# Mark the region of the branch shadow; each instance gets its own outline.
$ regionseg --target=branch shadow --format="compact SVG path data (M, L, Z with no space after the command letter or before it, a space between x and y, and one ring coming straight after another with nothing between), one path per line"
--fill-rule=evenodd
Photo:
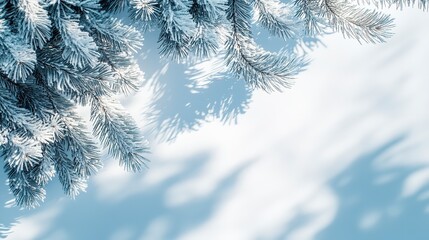
M9 207L7 203L8 202L13 198L10 192L9 188L6 183L6 174L0 174L0 183L4 183L0 185L0 192L4 194L0 194L0 203L4 205L0 207L0 238L6 238L12 231L13 226L19 224L19 219L22 214L18 208L14 207ZM0 156L0 162L4 160Z
M196 130L205 123L216 120L224 124L237 124L239 116L247 112L255 89L250 88L243 79L238 79L227 70L222 51L211 59L202 61L196 61L192 59L183 63L175 63L159 57L158 52L150 48L143 51L139 64L149 77L144 84L145 91L150 92L152 96L147 106L142 110L144 121L148 122L144 132L150 138L168 142L173 141L182 133ZM256 40L264 47L268 47L267 50L279 51L279 49L269 49L273 46L281 47L281 51L296 55L296 54L305 55L323 43L316 37L303 35L288 41L275 37L261 38L256 36ZM145 33L145 45L150 47L157 46L158 33L154 31ZM305 62L301 67L305 69ZM268 32L263 36L269 36Z
M15 222L13 222L7 226L3 224L0 224L0 237L1 239L5 239L6 237L12 233L12 232L11 228L19 222L17 221Z
M187 202L176 205L168 204L167 195L168 190L177 184L195 177L209 162L210 154L204 153L194 156L185 161L183 170L156 184L139 191L133 195L119 201L109 201L105 199L98 199L94 190L89 189L88 194L81 194L78 200L68 200L62 207L59 213L50 220L50 226L40 234L32 239L150 239L154 239L150 236L155 231L157 235L156 239L176 239L183 234L208 220L219 205L224 199L224 195L233 188L239 176L247 168L248 163L242 165L223 177L212 191L206 195L193 198ZM141 182L142 178L137 175L130 182ZM55 203L47 201L45 205L52 205ZM51 189L50 193L55 192Z
M400 146L407 136L403 134L390 139L371 151L359 157L348 167L327 184L338 198L338 205L335 216L332 222L312 239L319 240L345 239L352 240L378 240L382 239L397 240L409 239L418 240L428 239L429 233L427 226L429 219L428 207L429 203L429 181L424 182L416 192L415 197L405 197L401 194L404 184L411 175L427 167L425 164L409 166L386 167L379 164L381 159L385 160L396 147ZM294 232L305 228L314 217L304 212L298 214L275 239L297 239L292 237Z
M141 67L145 72L149 73L149 77L144 84L144 90L152 94L152 96L147 106L142 110L144 120L148 122L148 126L145 127L146 133L149 137L163 141L172 141L181 133L198 129L204 122L208 122L212 120L220 120L223 124L236 123L239 115L245 113L251 100L252 90L246 85L244 81L234 79L226 74L218 72L211 74L197 77L193 67L199 63L175 63L164 59L160 59L157 51L153 51L145 50L140 63ZM157 46L157 36L156 32L147 32L145 36L145 43L149 46ZM223 71L222 67L220 62L212 62L206 71L218 70ZM157 64L152 63L157 60Z
M196 86L183 77L179 80L169 81L162 82L163 87L155 91L155 96L145 115L145 119L149 121L150 130L149 134L154 135L161 140L172 141L180 134L189 131L196 130L205 122L213 120L220 120L223 124L233 123L237 123L238 116L246 112L251 98L251 91L243 81L231 79L217 79L208 83L203 86Z

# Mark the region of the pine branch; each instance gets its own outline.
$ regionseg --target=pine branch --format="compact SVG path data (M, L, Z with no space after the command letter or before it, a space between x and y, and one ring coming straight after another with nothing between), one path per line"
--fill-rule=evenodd
M226 20L225 12L227 8L227 2L220 0L194 0L190 10L193 20L197 26L191 39L190 44L192 47L192 52L198 60L213 57L216 55L221 48L223 40L221 31L223 22Z
M39 206L41 201L42 203L46 196L46 190L32 178L31 173L27 170L19 171L11 165L6 161L4 167L5 173L7 174L8 180L7 182L11 191L15 197L15 205L22 206L28 208L33 208Z
M424 10L424 11L428 11L429 9L429 1L427 0L384 0L390 2L390 5L396 5L397 9L403 9L403 7L414 7L417 5L418 8Z
M51 37L51 22L49 18L48 13L41 5L38 0L17 0L16 6L14 6L14 11L17 13L14 16L13 21L17 22L17 26L22 26L17 29L21 36L23 36L24 40L31 45L33 49L42 48L48 41Z
M5 171L8 176L8 183L10 190L15 197L15 204L21 207L31 208L39 205L47 195L43 187L57 174L65 193L72 197L85 190L88 178L101 168L100 154L91 134L86 130L86 122L76 114L76 106L95 102L101 99L108 103L114 103L118 93L126 93L137 90L143 79L143 75L138 66L133 54L141 47L142 36L133 27L125 25L102 9L97 0L56 0L44 3L33 0L16 0L0 2L0 153L5 160ZM103 123L106 131L114 131L106 135L113 136L117 133L116 129L108 129L112 126L119 126L124 134L117 137L118 144L110 142L106 145L118 146L111 151L112 155L121 157L120 163L130 170L142 170L146 162L144 155L147 151L136 125L124 110L116 106L113 110L108 106L102 106L114 117Z
M67 95L72 99L84 105L88 103L92 95L100 96L110 94L109 84L113 84L113 73L108 65L100 63L93 67L86 67L82 69L76 69L66 64L62 64L59 60L61 60L61 56L59 53L58 49L52 48L45 48L43 52L40 53L38 71L42 77L42 81L45 81L48 86L55 88Z
M231 35L228 39L226 45L226 63L230 70L237 75L242 77L253 87L260 88L266 91L280 91L282 88L290 86L291 80L306 64L302 58L294 58L294 57L282 52L275 54L265 51L256 45L253 41L249 23L250 15L250 6L243 0L230 0L230 7L227 12L227 17L232 26Z
M389 15L383 14L374 10L368 10L354 6L345 2L338 2L335 0L322 0L320 8L321 16L326 17L334 30L342 32L344 36L358 40L359 42L363 41L372 43L383 42L389 37L391 36L391 32L393 19Z
M188 55L190 48L189 43L194 31L195 25L189 12L191 6L190 6L189 2L180 0L160 0L161 13L160 24L161 31L159 39L160 45L160 54L176 61L184 60Z
M373 5L377 7L378 8L385 8L396 7L396 9L400 9L401 10L405 7L416 7L425 11L429 11L429 1L427 0L357 0L358 4L362 4Z
M144 73L140 69L137 63L132 55L128 53L112 51L108 46L103 46L105 47L100 47L101 56L100 60L104 62L109 65L112 71L114 80L110 85L110 87L114 93L122 93L127 94L138 91L142 84L144 77Z
M143 155L148 152L146 145L140 134L137 125L131 117L127 114L124 111L119 104L108 99L96 97L93 100L91 107L91 121L93 121L94 126L93 131L96 136L98 136L102 144L108 148L109 153L120 160L120 165L123 165L126 170L135 172L140 171L145 167L148 160Z
M43 143L51 142L53 138L53 133L43 122L36 118L34 116L29 110L20 107L17 99L6 89L5 90L1 84L0 87L0 124L3 129L8 129L11 138L15 134L19 137L24 137L35 138L39 141Z
M92 66L96 65L99 55L96 44L94 42L87 32L83 31L82 30L77 20L70 20L58 19L57 22L58 22L57 27L59 31L64 42L63 47L63 52L62 57L69 63L74 67L80 68L84 68L86 66Z
M98 171L102 166L99 155L98 147L87 131L83 120L76 113L74 105L62 96L54 92L45 85L45 90L49 96L53 105L56 110L55 120L56 136L54 144L45 146L45 158L55 166L55 170L59 175L59 179L62 184L64 192L69 196L74 197L81 191L85 191L87 179Z
M304 30L306 34L311 35L319 34L323 32L323 27L324 29L325 24L322 19L318 16L317 11L317 4L319 0L295 0L294 5L296 9L295 17L304 21Z
M25 81L27 77L31 74L35 67L36 63L36 55L34 50L30 46L26 44L20 39L13 35L7 30L3 30L3 32L0 36L0 70L7 75L7 77L17 82L21 81Z
M129 1L127 0L101 0L101 3L103 7L103 9L106 9L107 11L115 13L123 11L129 4Z
M144 30L148 29L151 25L159 24L161 12L160 5L156 0L131 0L130 3L129 14L131 19L135 21L139 21L139 22Z
M74 67L81 69L86 66L94 66L97 62L99 56L97 47L92 38L79 24L79 15L74 12L71 4L69 4L65 1L57 0L52 2L50 11L53 12L54 25L60 34L61 40L57 41L62 49L62 58Z
M108 18L104 12L97 14L90 14L86 15L86 23L90 26L94 33L93 37L98 41L95 42L100 44L106 48L120 52L133 53L137 52L142 46L143 37L136 29L130 26L124 25L120 20L112 18Z
M257 15L257 21L264 27L273 35L280 37L286 40L295 37L299 32L298 24L297 19L287 18L291 16L290 11L287 6L279 1L275 0L253 0L252 4L256 11Z

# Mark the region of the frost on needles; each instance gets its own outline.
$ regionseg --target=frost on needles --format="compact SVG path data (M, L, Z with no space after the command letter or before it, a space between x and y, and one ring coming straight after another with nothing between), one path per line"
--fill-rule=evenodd
M368 0L352 1L330 0L295 0L282 2L277 0L100 0L0 0L0 153L4 161L4 171L16 205L29 208L39 205L46 196L44 187L56 174L66 194L73 197L85 189L88 178L99 170L102 165L95 137L127 171L140 171L146 166L147 146L135 122L118 101L118 96L137 91L144 80L134 55L142 45L142 31L155 28L159 29L159 51L161 56L180 62L190 59L200 61L220 56L224 59L223 63L231 74L246 81L251 87L271 91L280 90L290 85L291 81L306 65L305 57L286 51L270 52L257 45L252 32L252 24L258 24L267 29L270 34L286 40L321 34L331 29L361 42L382 42L391 35L392 17L375 10L369 10L366 6L389 7L416 6L424 10L428 9L428 0ZM87 125L76 110L77 106L90 106L91 111L92 133L87 130ZM134 27L123 23L114 16L126 12L134 22Z
M116 96L138 90L143 79L143 75L133 55L142 45L142 35L133 28L124 24L102 9L98 1L58 0L48 1L26 0L18 0L0 1L0 135L1 153L4 159L4 170L7 176L7 182L18 206L27 207L37 206L46 197L44 187L56 174L66 194L73 197L85 189L88 178L99 170L102 165L97 144L93 139L93 135L97 137L110 154L118 159L125 169L132 171L139 171L145 167L147 147L135 122L119 103ZM77 105L87 105L91 107L92 134L87 130L87 126L76 110Z

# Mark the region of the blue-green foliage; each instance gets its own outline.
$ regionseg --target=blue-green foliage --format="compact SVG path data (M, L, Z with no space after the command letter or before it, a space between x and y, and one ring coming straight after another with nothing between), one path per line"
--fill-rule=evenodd
M246 81L251 87L272 91L280 90L290 85L292 78L306 66L305 58L291 51L268 52L258 45L252 32L252 24L258 24L267 29L269 33L287 41L305 37L313 37L332 30L341 32L345 36L365 42L382 42L391 35L392 21L391 17L375 10L368 10L367 5L399 8L416 5L425 10L429 8L428 0L362 0L354 2L343 0L293 0L282 2L278 0L100 0L4 0L0 0L0 150L8 180L8 184L18 206L25 207L35 207L46 197L44 187L54 176L58 176L65 193L73 197L85 189L87 179L102 167L94 136L98 137L101 144L129 171L139 171L145 167L147 148L136 124L116 99L119 94L127 94L138 90L143 80L143 75L133 55L142 45L142 35L133 27L122 23L113 15L125 11L141 30L159 28L159 49L161 56L180 62L185 60L200 61L214 57L223 59L222 63L231 74ZM91 106L92 134L86 130L87 126L76 110L76 106Z
M92 136L97 136L110 154L118 159L125 169L133 171L141 170L145 165L147 148L135 122L118 103L117 96L138 90L144 77L133 55L142 45L142 35L132 27L126 25L106 12L96 0L59 0L49 1L27 0L0 0L0 149L9 186L18 206L27 208L37 206L45 197L45 185L56 175L61 183L65 193L73 197L85 189L88 178L99 170L102 165L98 147ZM93 125L93 133L89 132L85 123L75 109L79 106L90 105Z

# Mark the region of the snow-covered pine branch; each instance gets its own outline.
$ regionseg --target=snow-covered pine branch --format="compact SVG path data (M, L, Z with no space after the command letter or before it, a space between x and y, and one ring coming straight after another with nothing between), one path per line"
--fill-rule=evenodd
M374 5L375 6L379 8L387 8L394 7L401 10L405 7L416 7L425 11L429 11L429 1L427 0L357 0L358 4Z
M43 8L40 2L36 0L17 0L17 4L11 6L14 13L13 21L15 21L19 24L15 25L20 27L16 29L26 42L30 44L34 48L42 49L47 42L51 37L51 22L49 18L47 10Z
M292 6L289 6L279 1L275 0L253 0L252 3L257 16L257 21L264 27L269 30L270 33L274 35L282 38L286 40L296 37L299 33L300 29L298 24L296 24L296 20L291 12L292 10Z
M11 29L7 28L6 21L1 17L5 15L0 11L0 69L7 77L16 82L20 81L24 81L31 73L34 69L36 64L36 55L35 50L30 47L23 39L16 36L11 32Z
M159 22L160 28L161 30L159 39L160 45L160 54L176 61L182 60L186 58L191 48L190 43L191 37L193 36L195 28L195 24L190 13L191 2L186 0L160 0L159 4L161 11Z
M129 115L125 111L118 102L111 99L100 97L96 97L92 100L91 109L91 119L94 124L93 133L100 138L102 144L107 147L110 154L120 160L120 165L124 167L126 170L136 172L140 171L146 167L146 162L148 161L144 156L147 152L144 140L140 135L137 125Z
M304 59L296 57L284 52L274 53L268 52L257 46L252 37L252 33L250 28L251 8L250 4L245 0L230 0L229 7L227 11L227 18L230 22L231 26L231 31L227 40L226 47L226 63L230 70L238 76L242 77L253 87L260 88L269 91L279 90L290 85L290 81L302 68L306 64Z
M87 179L101 168L100 152L93 136L99 136L101 141L113 156L118 157L121 164L128 170L141 170L145 165L147 148L136 124L130 116L119 106L113 107L115 116L106 121L97 121L97 129L103 129L104 134L90 133L85 122L76 111L78 105L101 104L98 100L103 99L105 103L117 102L118 93L129 93L137 90L143 81L143 75L133 55L142 45L142 35L134 28L124 24L103 9L97 0L56 0L47 2L35 0L8 0L0 2L0 150L8 180L8 184L16 205L28 208L38 206L45 197L44 187L56 174L66 194L73 197L85 190ZM92 117L98 119L105 117L105 113L101 111L92 111ZM116 137L109 138L110 142L102 141L106 135ZM105 105L103 109L112 109L112 106ZM111 148L112 145L120 147ZM117 125L121 130L117 131Z
M376 43L377 42L384 42L387 38L391 36L391 30L393 26L393 20L389 15L381 13L375 10L370 10L357 7L344 1L332 0L322 0L320 4L320 15L328 20L330 26L336 31L340 31L344 36L361 41Z
M304 22L304 32L309 35L313 35L322 33L323 32L326 25L324 19L319 16L317 10L318 12L318 1L320 0L294 0L294 6L296 10L295 13L295 17L296 17Z

